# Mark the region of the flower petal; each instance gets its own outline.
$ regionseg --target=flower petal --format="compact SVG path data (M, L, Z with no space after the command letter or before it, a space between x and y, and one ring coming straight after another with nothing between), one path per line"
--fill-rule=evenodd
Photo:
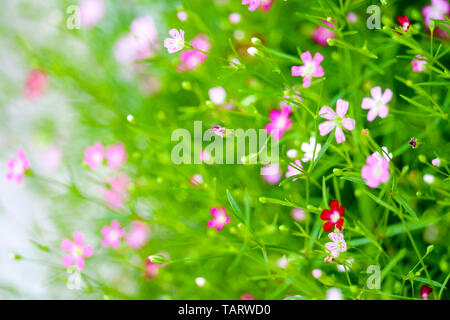
M345 100L339 99L337 101L336 107L336 111L339 116L344 117L345 117L346 114L348 110L349 102Z
M331 132L335 126L335 123L332 121L326 121L320 124L319 124L318 128L321 136L324 136Z
M348 130L351 131L355 128L355 120L350 118L344 118L342 122L343 127Z
M310 51L306 51L301 54L301 58L304 64L308 64L307 63L312 61L312 57Z
M332 120L336 117L336 113L328 106L323 106L319 111L319 115L320 117L328 120Z
M384 92L381 98L381 101L385 104L389 103L391 101L393 94L392 90L388 88L384 91Z
M376 100L380 100L382 95L382 91L380 86L378 86L371 89L371 94L375 101Z
M335 134L336 142L339 144L345 141L346 140L345 135L343 131L340 127L336 127Z
M367 109L365 110L373 108L375 104L375 101L371 98L366 97L364 98L363 98L361 106L362 109Z

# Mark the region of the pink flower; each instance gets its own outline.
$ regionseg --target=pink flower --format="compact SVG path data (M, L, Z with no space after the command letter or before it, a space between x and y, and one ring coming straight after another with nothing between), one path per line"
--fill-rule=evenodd
M322 54L316 53L313 59L310 52L311 51L307 51L302 53L301 58L304 65L300 66L292 66L291 73L293 77L299 76L303 77L303 87L307 89L310 85L313 77L318 77L316 78L324 77L325 73L321 65L324 58Z
M114 145L107 148L106 149L106 158L108 166L112 169L117 169L119 168L126 162L127 158L127 154L124 147L123 143L118 143Z
M270 10L272 5L274 1L275 0L261 0L261 10L265 12L266 12Z
M285 131L290 130L292 125L292 120L288 119L291 113L291 108L286 105L282 105L280 110L274 110L270 113L269 118L270 116L271 122L266 124L265 128L268 134L272 134L273 138L276 140L280 140L282 137Z
M327 236L334 242L329 242L325 244L325 247L331 252L331 256L335 258L338 257L341 252L345 252L347 250L347 246L342 233L336 233L332 232Z
M184 32L181 28L180 31L179 31L175 29L171 29L168 34L172 37L170 38L166 38L164 41L164 48L165 46L168 50L169 55L170 54L174 53L183 49L184 45Z
M188 14L184 11L179 11L177 14L177 16L180 21L183 21L187 20L188 16Z
M32 69L34 70L30 70L27 76L25 87L25 95L28 99L35 100L41 97L45 90L48 86L48 74L43 71L36 69Z
M227 129L223 127L219 126L215 126L207 130L221 137L223 137L227 135L228 133Z
M231 13L228 17L229 21L233 24L238 24L241 20L241 15L238 13Z
M199 155L200 159L204 162L208 162L212 159L211 154L207 151L201 151Z
M249 5L248 9L249 11L253 11L257 10L260 6L261 4L261 0L242 0L242 5Z
M349 102L338 98L336 105L336 113L328 106L324 106L320 109L319 113L320 117L329 120L322 123L318 126L321 136L327 135L333 128L336 128L335 133L336 142L339 144L346 140L344 135L343 128L350 131L354 129L355 125L355 120L350 118L345 118L348 108Z
M401 28L405 33L408 32L409 29L411 24L409 18L406 16L399 16L398 15L397 20L401 25ZM403 34L401 33L400 33L396 31L399 34Z
M194 174L189 182L193 185L196 186L201 185L199 184L203 184L203 178L201 174Z
M111 226L104 226L101 231L102 235L103 235L102 246L105 247L111 247L116 248L120 245L120 241L121 239L124 235L124 229L120 227L120 223L115 220L111 222Z
M59 148L55 146L50 146L43 152L42 156L42 160L44 164L44 165L47 169L52 170L56 169L59 165L61 161L62 155L60 148Z
M422 72L426 69L427 62L425 57L418 55L414 56L419 59L415 60L416 59L411 60L412 68L413 72L421 73Z
M313 40L323 47L327 46L328 44L327 40L337 38L336 34L334 32L327 28L323 26L320 25L313 31L312 36ZM321 20L321 22L329 26L330 28L335 29L334 25L330 22L326 20Z
M133 220L132 225L130 232L126 235L126 240L129 246L135 249L138 249L144 246L148 242L149 236L149 229L146 223L139 221L134 221Z
M292 176L302 174L303 172L303 167L300 161L301 160L295 160L295 162L291 162L288 166L288 170L286 173L286 178L288 178ZM294 181L298 180L298 178L295 178L291 180Z
M366 165L362 167L361 174L362 177L370 188L374 188L378 187L382 183L386 183L389 179L390 175L389 166L389 162L386 158L377 156L375 153L367 157L366 161Z
M162 265L151 262L149 259L147 259L145 267L145 276L149 279L151 279L155 277L159 274L159 269L162 267L160 266Z
M261 175L264 180L273 185L278 183L281 179L282 175L279 164L266 164L268 165L264 165L261 169Z
M450 6L447 0L431 0L431 5L426 5L422 10L422 14L424 17L425 23L427 28L429 28L429 25L432 19L445 20L445 16L443 15L448 15L450 11ZM447 37L447 32L437 27L436 29L440 37L445 38Z
M104 157L104 150L102 144L97 142L92 146L87 147L85 151L85 156L84 161L91 169L95 169L103 163Z
M426 285L423 285L421 288L421 296L423 300L428 300L429 294L431 294L433 290L432 289L432 288Z
M244 293L243 295L242 293L240 300L255 300L255 299L252 294L248 293Z
M156 26L152 17L148 16L143 16L145 17L140 17L133 20L130 26L130 34L135 38L139 48L143 51L145 51L144 47L148 47L152 45L156 45L157 39L157 30Z
M109 188L103 188L103 196L108 207L114 210L119 209L123 207L123 202L129 199L128 188L130 181L128 176L122 173L117 175L117 176L113 178L108 180Z
M17 153L17 159L13 158L9 159L8 164L7 162L8 172L6 176L7 180L14 180L18 183L22 183L21 182L25 173L30 166L30 162L27 158L24 150L20 149Z
M198 51L199 50L205 52L209 51L211 47L208 36L203 34L199 34L191 41L191 45L198 50L192 49L187 50L183 51L180 55L181 64L177 68L178 72L183 72L187 70L195 70L207 59L208 55Z
M66 238L62 241L61 245L61 249L65 251L69 251L69 254L68 254L62 258L62 262L65 267L69 267L74 264L81 270L84 268L85 258L89 257L93 255L93 250L92 246L88 245L84 245L84 237L82 233L78 232L73 232L72 237L73 235L74 242Z
M367 97L363 98L361 107L366 110L370 109L367 115L367 120L371 122L378 116L381 118L385 118L389 112L387 105L391 100L393 95L392 91L388 87L383 94L381 87L378 86L371 89L372 98Z
M218 231L220 231L224 226L230 222L230 217L228 216L224 207L219 208L215 207L212 207L210 211L211 215L215 218L209 220L207 224L208 228L214 228Z
M433 159L431 163L432 163L433 166L439 167L441 163L441 160L438 158L434 158L436 159Z
M293 219L300 222L305 220L306 218L306 212L301 208L295 208L291 211L291 215Z
M82 26L91 27L95 26L104 16L105 12L105 7L104 0L83 0L80 4L79 10L80 14L80 22Z

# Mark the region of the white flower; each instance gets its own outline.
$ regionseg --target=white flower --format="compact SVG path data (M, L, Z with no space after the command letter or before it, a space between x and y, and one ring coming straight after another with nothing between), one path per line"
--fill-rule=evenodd
M382 155L380 155L380 153L378 151L374 153L377 157L381 159L381 157L383 157L389 162L392 158L393 156L391 152L390 154L386 146L383 146L382 149Z
M217 105L220 105L224 103L226 98L226 92L224 88L219 86L220 87L215 87L210 89L208 93L209 95L210 100Z
M342 233L336 233L332 232L327 236L334 242L329 242L325 244L325 247L330 251L331 255L331 256L335 258L339 256L340 252L344 252L347 250L347 246Z
M292 159L296 158L298 153L297 150L293 149L289 149L291 150L288 150L286 154L287 156L288 157Z
M423 177L424 182L428 184L432 184L434 182L435 178L433 175L429 174L425 174Z
M258 50L254 47L249 47L247 51L249 55L250 54L252 56L256 55L258 52Z
M313 277L317 279L321 277L322 275L322 271L319 269L313 269L312 272Z
M282 258L278 259L277 263L278 267L283 268L281 269L286 269L289 263L289 259L287 257L283 256Z
M441 162L442 161L438 158L436 158L432 160L432 165L438 167L440 166Z
M303 162L307 162L312 160L314 161L319 153L321 149L321 145L318 143L316 147L315 153L314 154L314 149L316 141L316 137L312 137L311 136L310 141L309 145L307 142L302 143L301 148L301 150L305 153L303 158L302 159Z
M354 260L355 259L351 258L347 260L346 259L347 265L345 265L337 264L337 268L339 272L344 272L349 271L353 264Z
M206 282L205 278L201 277L197 277L195 280L196 284L200 287L203 287L204 286Z
M331 288L327 291L326 296L326 300L343 300L343 296L341 290L337 288Z

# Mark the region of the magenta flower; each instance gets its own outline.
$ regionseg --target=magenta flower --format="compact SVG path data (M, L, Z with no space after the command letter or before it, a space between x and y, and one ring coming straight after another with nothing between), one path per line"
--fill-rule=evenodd
M203 178L201 174L194 174L190 180L191 181L189 181L192 185L197 186L201 184L203 184Z
M230 222L230 217L228 216L224 207L219 208L215 207L212 207L210 211L211 215L215 218L209 220L207 224L208 228L214 228L218 231L220 231L224 226Z
M92 146L87 147L85 151L85 156L84 161L91 169L95 169L103 163L104 157L104 149L102 145L102 144L97 142Z
M313 40L320 45L324 47L328 45L327 39L333 39L337 37L335 33L329 29L323 26L320 25L313 31L312 36ZM335 29L334 25L330 22L326 20L321 20L321 22L329 26L330 28Z
M248 293L245 293L241 295L240 300L255 300L255 299L252 294Z
M341 252L345 252L347 249L347 245L344 239L344 235L341 233L336 233L332 232L328 235L332 242L325 243L325 247L330 251L332 257L336 258L337 257L338 257Z
M108 166L112 169L117 169L119 168L126 162L127 158L127 154L124 147L123 143L118 143L114 145L107 148L106 149L106 158Z
M72 237L73 235L74 242L66 238L62 241L61 245L61 249L65 251L69 251L69 254L68 254L62 258L62 262L65 267L69 267L74 264L81 270L84 268L85 258L92 256L94 252L92 246L88 245L84 245L84 235L79 232L73 232Z
M155 277L159 274L159 269L162 267L160 266L162 265L151 262L149 259L147 259L145 267L145 276L149 279L151 279Z
M133 221L132 224L130 232L127 234L126 239L127 244L131 247L135 249L138 249L142 247L147 244L149 237L150 231L146 223L139 221Z
M295 160L295 162L291 162L288 166L288 170L286 173L286 178L288 178L292 176L302 174L303 172L303 168L302 164L300 160ZM298 180L298 178L293 178L292 181L294 181Z
M31 100L35 100L41 97L45 90L48 86L48 82L49 82L47 73L41 70L35 69L30 70L27 76L25 87L25 96Z
M207 130L209 131L221 137L222 137L226 136L229 132L226 128L219 126L215 126Z
M8 170L7 174L6 175L7 180L14 180L18 183L22 183L21 182L25 173L30 166L30 162L27 158L24 150L20 149L17 153L17 159L13 158L9 159L7 164Z
M248 9L249 11L253 11L257 10L260 6L261 4L261 0L242 0L242 5L249 5Z
M270 116L271 122L266 124L265 128L268 134L272 134L273 138L276 140L280 140L282 137L285 131L290 130L292 126L292 120L288 119L292 111L290 107L286 105L282 105L280 110L274 110L270 113L269 118Z
M367 97L363 98L361 107L364 109L370 109L367 115L367 120L371 122L378 116L381 118L385 118L389 112L387 105L391 100L393 95L392 91L388 88L382 93L382 88L378 86L371 89L372 98Z
M313 77L321 78L325 75L324 69L322 68L321 63L324 58L322 54L316 53L313 59L309 50L305 52L301 54L301 58L304 65L300 66L292 66L291 73L293 77L299 76L303 77L303 87L307 89L310 85Z
M82 26L88 27L92 27L96 25L103 17L105 13L105 7L104 0L83 0L80 4L79 10L80 16L80 22Z
M120 223L116 220L112 221L111 226L104 226L101 231L102 235L103 235L102 246L105 247L109 247L117 248L120 244L121 239L124 235L124 229L120 227Z
M273 5L274 0L261 0L261 10L265 12L269 11L270 10L272 5Z
M385 157L380 157L375 153L367 157L366 161L366 165L362 167L361 174L362 177L365 181L367 186L371 188L376 188L382 183L386 183L389 179L390 175L389 166L389 162Z
M422 72L426 69L427 62L425 57L418 55L416 55L417 60L415 59L411 60L412 68L413 72L421 73Z
M183 49L184 45L184 32L181 28L180 31L179 31L175 29L171 29L168 34L172 37L170 38L166 38L164 42L164 48L165 46L168 50L169 55L170 54L174 53Z
M198 34L191 42L192 47L197 49L191 49L183 51L180 55L181 64L177 67L177 71L182 72L189 70L195 70L207 59L208 55L204 53L197 51L200 50L204 52L209 51L211 47L208 36L204 34Z
M115 177L108 180L108 184L109 188L103 188L103 197L105 201L107 206L112 209L115 210L119 209L123 207L123 202L129 199L128 187L130 183L129 177L125 174L120 173Z
M336 128L335 133L335 138L337 143L339 144L346 140L343 130L343 128L350 131L355 128L355 120L350 118L345 118L348 108L349 102L338 98L336 105L336 113L328 106L324 106L320 109L319 113L320 117L329 120L322 123L318 126L321 136L324 136L331 132L333 128Z
M272 185L276 184L280 181L282 177L282 173L279 164L267 164L262 167L260 173L263 179Z

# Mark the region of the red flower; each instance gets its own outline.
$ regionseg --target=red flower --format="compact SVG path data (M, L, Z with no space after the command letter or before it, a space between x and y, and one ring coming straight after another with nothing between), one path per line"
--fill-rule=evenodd
M429 287L425 285L424 284L421 288L421 295L422 299L427 300L430 293L433 291L432 288Z
M324 209L321 214L320 217L321 220L327 221L323 226L323 230L327 232L331 231L334 225L336 228L341 229L344 222L343 215L344 217L345 209L343 205L340 206L338 201L336 200L332 200L329 204L331 209Z
M409 18L406 16L399 16L398 15L397 20L401 25L401 30L402 28L404 32L408 32L409 29L411 24ZM395 31L399 34L401 34L402 33Z

